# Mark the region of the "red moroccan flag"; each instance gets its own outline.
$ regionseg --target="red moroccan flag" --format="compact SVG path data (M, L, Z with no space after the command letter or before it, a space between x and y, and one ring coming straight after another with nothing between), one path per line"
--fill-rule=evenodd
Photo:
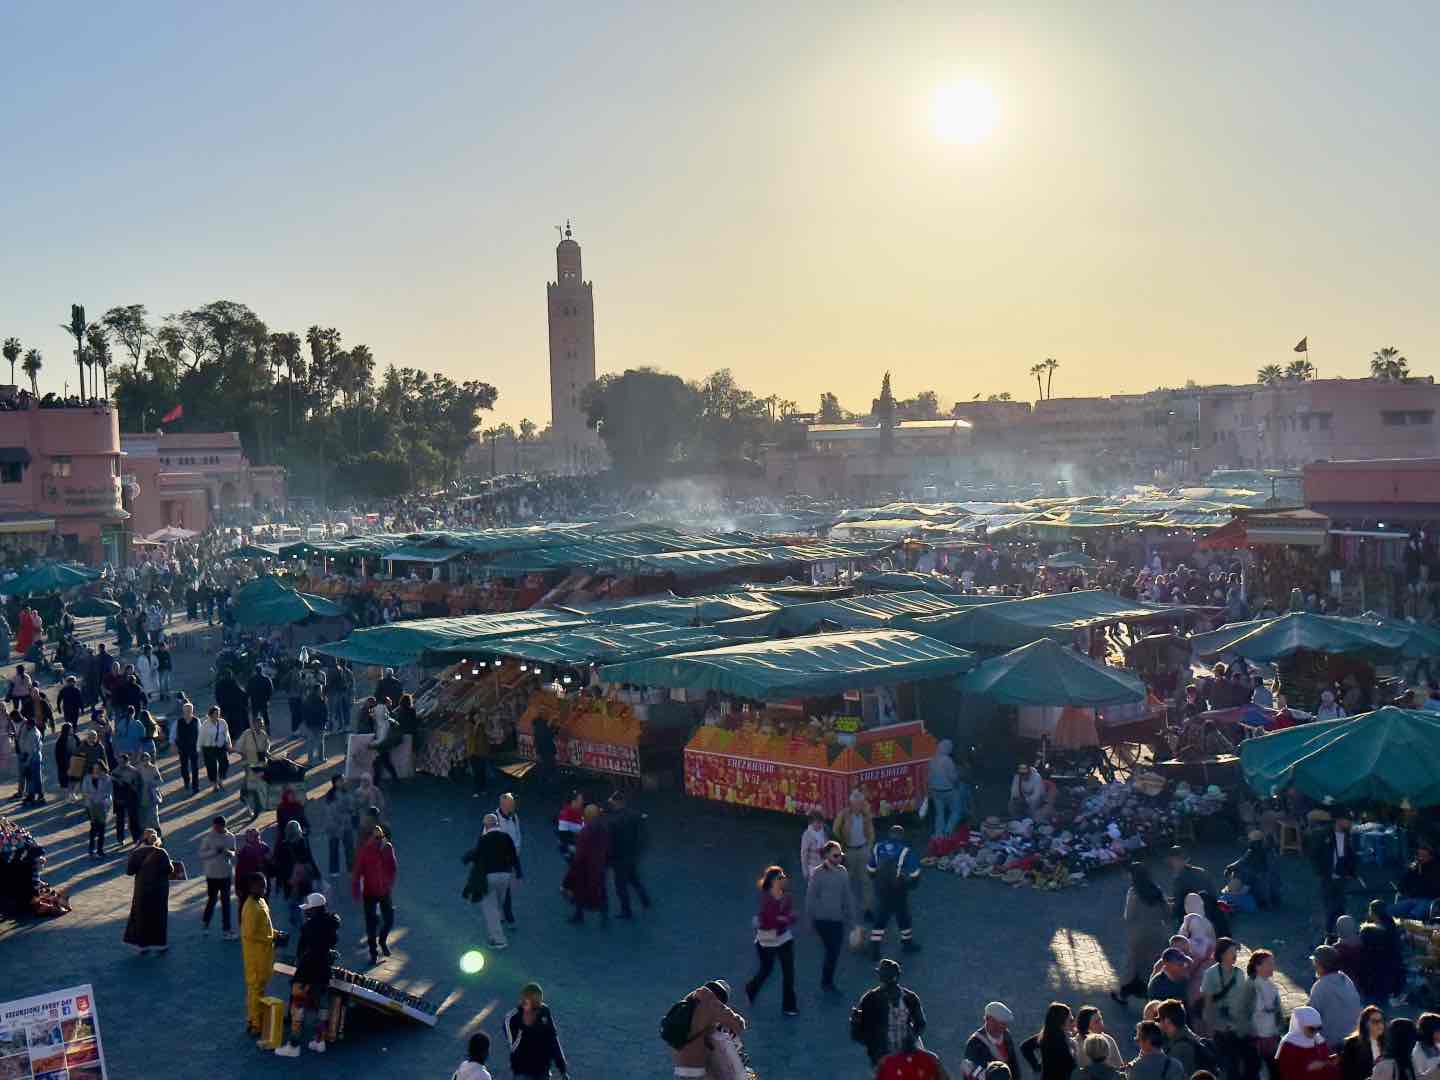
M175 421L183 417L184 412L183 405L178 404L161 418L161 424L167 424Z

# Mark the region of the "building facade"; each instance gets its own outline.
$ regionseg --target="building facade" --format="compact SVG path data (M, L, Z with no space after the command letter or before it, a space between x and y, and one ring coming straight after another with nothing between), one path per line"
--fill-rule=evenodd
M591 282L583 280L581 247L573 238L568 220L556 251L556 280L547 284L551 424L547 437L555 467L566 472L583 471L600 465L600 444L596 433L589 428L582 402L583 391L596 377L596 360L593 292Z
M285 472L279 466L254 466L246 458L237 432L193 433L154 433L125 434L121 439L128 479L126 507L132 515L131 532L142 537L171 525L201 532L213 524L245 520L256 515L284 510L286 499Z
M802 448L772 447L765 452L766 479L769 490L861 498L945 486L958 480L972 449L972 424L966 420L951 418L927 421L897 421L888 451L883 446L882 430L876 423L858 422L807 425Z
M117 411L107 403L70 407L43 407L33 396L0 392L0 549L10 561L25 551L94 563L119 561L123 525L127 516L122 506L122 463Z

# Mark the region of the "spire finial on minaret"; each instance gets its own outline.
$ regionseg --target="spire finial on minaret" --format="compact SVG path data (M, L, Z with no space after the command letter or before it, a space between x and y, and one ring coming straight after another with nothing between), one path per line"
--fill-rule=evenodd
M569 220L567 217L565 225L564 235L566 238L570 238L572 234L570 218Z

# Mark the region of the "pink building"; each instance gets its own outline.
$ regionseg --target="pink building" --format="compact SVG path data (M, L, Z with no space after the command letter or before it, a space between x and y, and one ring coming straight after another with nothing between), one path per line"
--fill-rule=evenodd
M7 554L28 550L91 562L119 561L123 523L128 516L122 507L121 486L122 467L117 412L106 402L77 407L43 408L29 394L0 397L0 549Z
M199 531L228 518L284 509L286 497L284 469L277 466L253 466L245 457L238 433L155 433L125 434L122 439L127 477L133 477L134 483L127 486L127 507L133 515L132 532L141 537L171 525Z

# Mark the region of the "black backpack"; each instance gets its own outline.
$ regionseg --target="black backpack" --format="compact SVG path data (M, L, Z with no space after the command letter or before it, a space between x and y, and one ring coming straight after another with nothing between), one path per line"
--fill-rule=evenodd
M1220 1065L1220 1058L1212 1040L1206 1037L1194 1035L1192 1039L1195 1049L1195 1071L1207 1071L1217 1077L1223 1076L1223 1072Z
M697 1004L692 998L685 998L674 1003L667 1011L660 1024L660 1033L662 1040L676 1050L682 1049L705 1032L692 1034L691 1029Z

